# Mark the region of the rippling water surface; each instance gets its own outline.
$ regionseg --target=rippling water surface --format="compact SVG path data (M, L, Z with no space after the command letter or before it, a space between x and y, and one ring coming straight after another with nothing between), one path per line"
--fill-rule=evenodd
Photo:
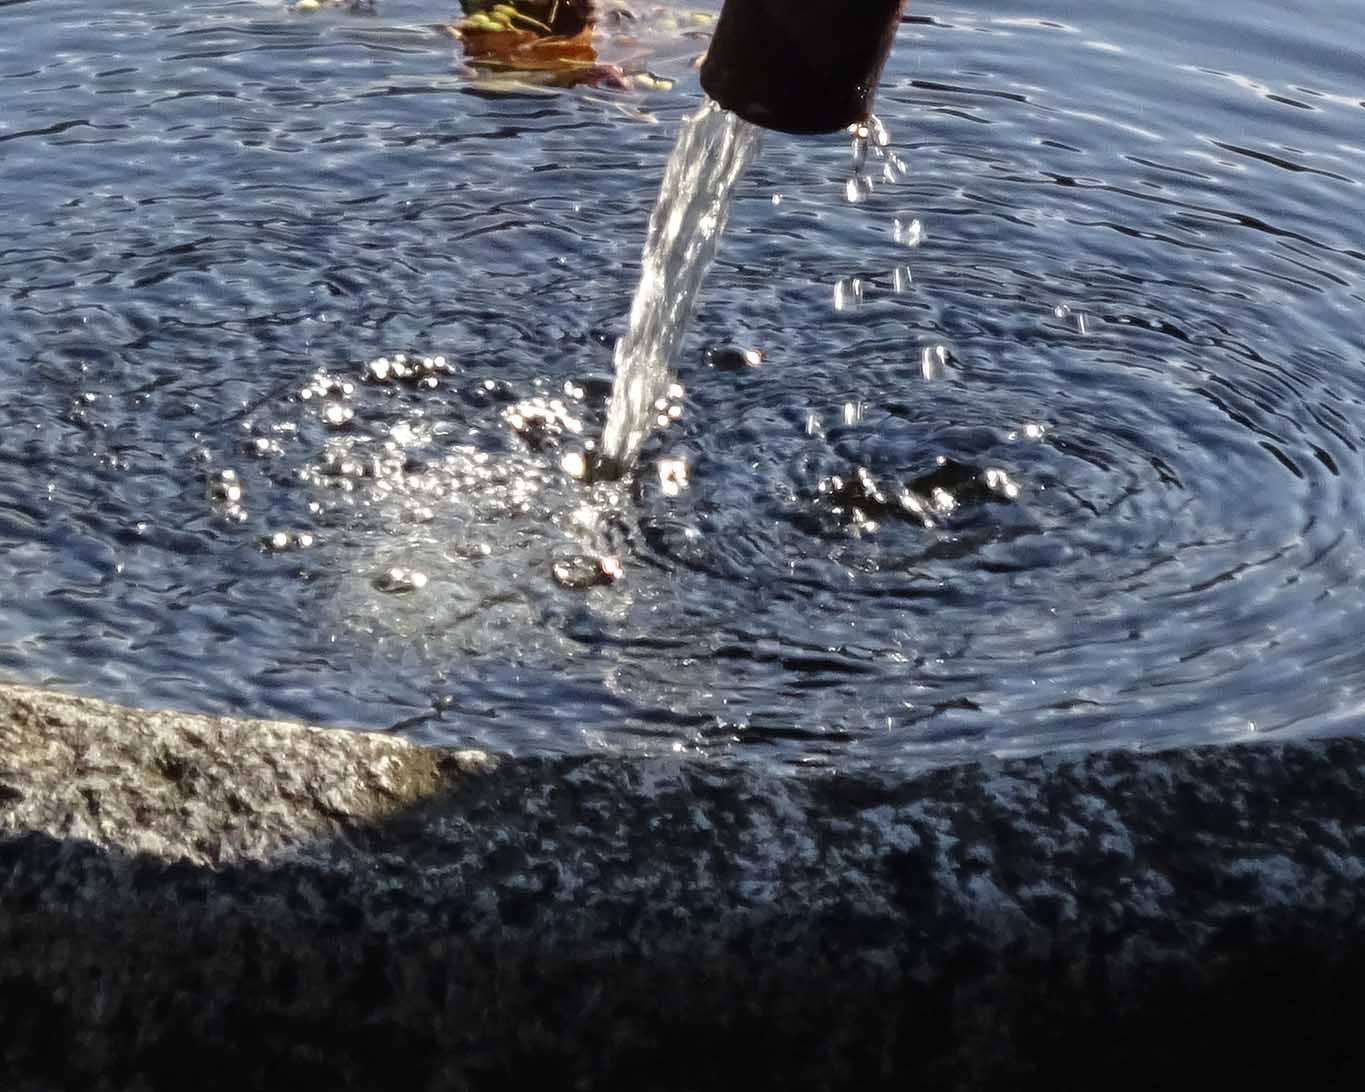
M647 218L678 121L696 107L695 37L660 52L655 72L679 80L673 91L491 89L462 68L456 45L432 31L453 4L404 0L304 17L273 3L118 5L7 0L0 21L0 673L124 701L352 724L496 750L689 749L776 763L935 762L979 755L1359 730L1365 701L1362 475L1365 470L1365 61L1354 3L1323 0L1290 17L1272 3L922 3L902 28L877 106L891 143L854 175L847 140L772 137L742 185L659 428L629 480L586 486L561 468L602 427L613 343L624 327Z

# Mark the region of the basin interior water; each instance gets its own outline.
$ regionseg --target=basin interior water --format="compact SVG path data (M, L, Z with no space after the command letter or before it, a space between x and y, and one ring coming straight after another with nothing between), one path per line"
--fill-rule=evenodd
M402 0L305 16L273 3L181 3L129 9L82 0L8 2L0 54L0 674L127 702L396 730L424 741L511 751L692 751L769 764L935 763L998 754L1359 731L1365 699L1364 472L1365 66L1353 3L1326 0L1290 17L1272 3L1130 4L1046 0L919 4L901 28L876 106L890 138L853 163L848 140L771 137L741 183L671 388L634 472L618 482L583 483L563 468L604 426L614 343L624 330L648 216L677 126L700 101L690 59L705 43L695 22L660 30L649 65L673 90L488 86L431 27L451 17L448 3Z

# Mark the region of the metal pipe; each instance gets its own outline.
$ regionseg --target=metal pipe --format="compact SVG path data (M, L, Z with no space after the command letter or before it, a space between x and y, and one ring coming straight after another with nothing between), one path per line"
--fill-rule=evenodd
M868 119L875 89L907 0L725 0L701 74L702 89L723 107L764 128L798 134L829 133Z

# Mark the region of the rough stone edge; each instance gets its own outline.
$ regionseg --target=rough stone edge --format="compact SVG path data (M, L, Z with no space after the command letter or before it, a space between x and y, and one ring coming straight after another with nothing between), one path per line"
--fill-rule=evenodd
M494 767L496 760L480 751L440 752L381 735L333 730L287 722L228 718L123 707L94 699L0 683L0 808L0 832L27 829L211 866L268 855L300 841L336 836L347 827L371 821L430 795L461 774Z
M1276 1077L1355 1089L1362 1058L1343 1016L1365 1000L1365 741L1352 739L977 764L903 778L878 774L780 777L708 762L594 757L511 760L423 749L375 735L132 710L22 688L0 687L0 952L0 1071L13 1087L273 1087L278 1072L349 1088L394 1087L396 1056L409 1086L438 1088L567 1087L905 1087L1084 1087L1102 1074L1110 1087L1140 1087L1209 1065L1219 1081L1272 1089ZM1266 1050L1294 1038L1315 1052Z

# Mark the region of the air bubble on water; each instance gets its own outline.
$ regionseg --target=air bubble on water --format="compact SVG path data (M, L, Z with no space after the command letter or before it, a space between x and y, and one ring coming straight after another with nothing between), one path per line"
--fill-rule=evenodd
M501 418L513 431L517 433L533 448L539 448L568 434L579 435L584 427L582 420L572 414L563 399L536 395L513 404L502 411Z
M908 489L902 489L898 494L897 499L903 510L918 519L923 527L927 529L933 529L937 524L923 500Z
M1065 304L1058 304L1053 308L1053 312L1056 318L1061 319L1068 317L1071 313L1070 307Z
M336 403L331 403L324 408L322 415L324 423L333 428L339 428L349 423L354 416L354 410L349 407Z
M315 536L309 532L292 532L281 530L261 536L258 540L258 544L265 553L282 553L295 550L302 550L310 548L315 544Z
M371 581L372 586L381 593L395 595L408 594L421 589L427 585L428 577L422 572L403 567L394 567L377 574Z
M235 504L241 501L243 494L241 482L234 469L226 468L212 476L209 483L208 492L210 500L224 504Z
M552 573L558 585L570 589L579 590L609 585L620 579L625 573L619 558L611 556L593 556L580 554L557 560L552 564Z
M956 508L958 503L954 494L941 487L935 487L930 494L930 499L936 511L941 515L949 515Z
M997 468L987 468L984 474L984 480L988 489L1010 500L1018 499L1020 490L1018 484L1011 480L1004 470Z
M709 347L705 350L703 358L707 367L720 371L731 372L741 372L757 366L762 360L762 353L757 350L726 345Z

